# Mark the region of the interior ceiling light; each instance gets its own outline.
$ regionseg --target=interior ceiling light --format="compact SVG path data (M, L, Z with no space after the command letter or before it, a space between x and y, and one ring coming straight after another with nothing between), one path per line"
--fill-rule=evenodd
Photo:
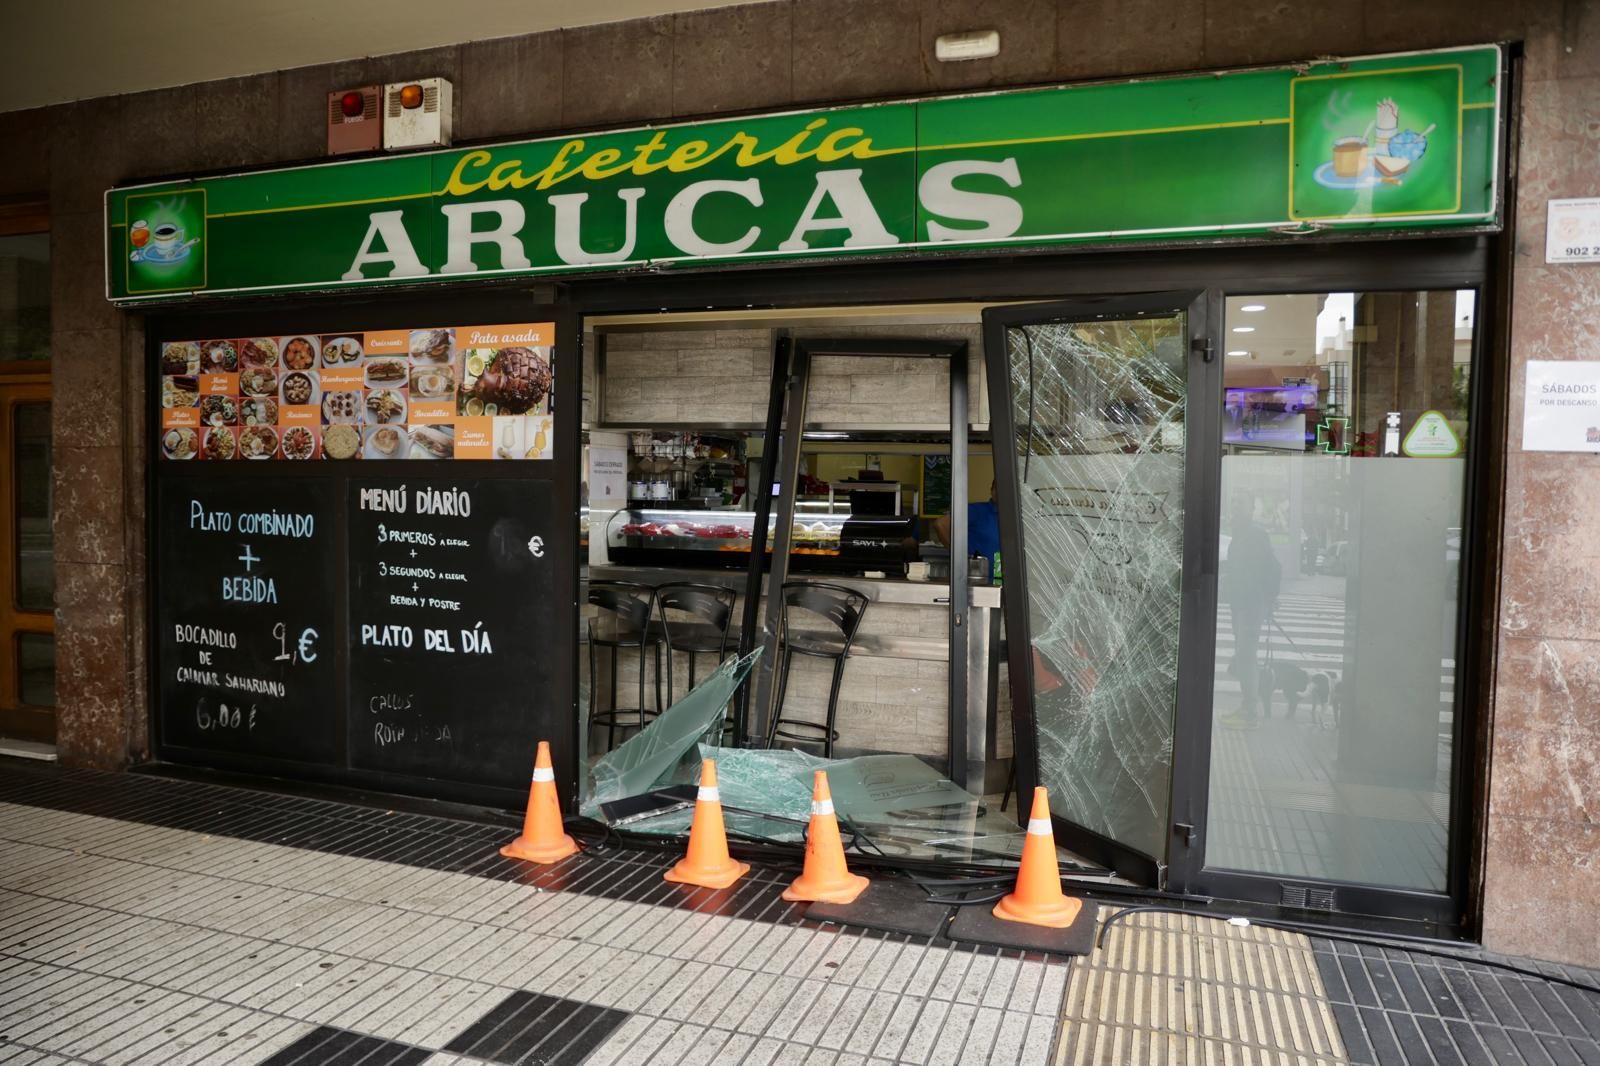
M1230 356L1247 356L1251 353L1247 350L1231 350L1226 353Z
M1238 309L1244 312L1260 312L1265 310L1266 306L1262 304L1248 304L1241 307Z
M1245 326L1237 326L1232 328L1232 332L1239 333L1247 333L1255 331L1255 327Z

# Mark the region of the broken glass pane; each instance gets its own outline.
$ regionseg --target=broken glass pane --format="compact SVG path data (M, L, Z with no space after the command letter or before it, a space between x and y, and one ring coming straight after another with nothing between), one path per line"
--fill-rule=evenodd
M1182 564L1185 379L1184 315L1015 326L1007 332L1032 648L1032 677L1040 782L1049 788L1053 813L1158 859L1165 858L1178 649Z
M915 755L893 754L831 760L788 749L758 750L717 746L725 707L760 654L759 649L743 659L730 660L632 738L594 762L587 776L579 812L630 832L675 836L688 833L702 760L715 759L725 825L730 837L801 845L809 819L814 771L826 770L847 850L882 857L940 858L956 862L1015 863L1025 838L1014 817L998 812L991 803L964 790ZM1069 869L1098 876L1105 874L1063 851L1061 861Z
M711 730L719 731L730 700L761 653L759 648L743 658L729 658L693 690L661 714L650 725L599 759L591 766L589 787L585 789L580 812L589 817L601 817L600 805L645 793L666 776Z

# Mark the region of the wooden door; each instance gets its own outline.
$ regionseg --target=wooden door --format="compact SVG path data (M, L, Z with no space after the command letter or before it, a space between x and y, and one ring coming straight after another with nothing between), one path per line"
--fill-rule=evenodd
M50 387L47 380L0 377L0 737L53 743L55 735L54 702L54 600L50 415Z

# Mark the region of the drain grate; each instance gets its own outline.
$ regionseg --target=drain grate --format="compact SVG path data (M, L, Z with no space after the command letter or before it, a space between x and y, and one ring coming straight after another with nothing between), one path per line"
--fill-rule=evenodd
M1280 883L1280 903L1285 906L1308 910L1335 911L1336 901L1335 889L1326 887Z

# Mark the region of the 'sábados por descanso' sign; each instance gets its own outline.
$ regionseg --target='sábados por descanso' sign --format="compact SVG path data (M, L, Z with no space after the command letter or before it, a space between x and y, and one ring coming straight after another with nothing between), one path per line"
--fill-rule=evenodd
M1202 237L1335 227L1395 228L1491 224L1496 220L1501 54L1496 46L1190 77L1007 92L719 121L336 163L112 190L107 195L109 297L115 300L400 283L479 276L671 265L692 262Z

